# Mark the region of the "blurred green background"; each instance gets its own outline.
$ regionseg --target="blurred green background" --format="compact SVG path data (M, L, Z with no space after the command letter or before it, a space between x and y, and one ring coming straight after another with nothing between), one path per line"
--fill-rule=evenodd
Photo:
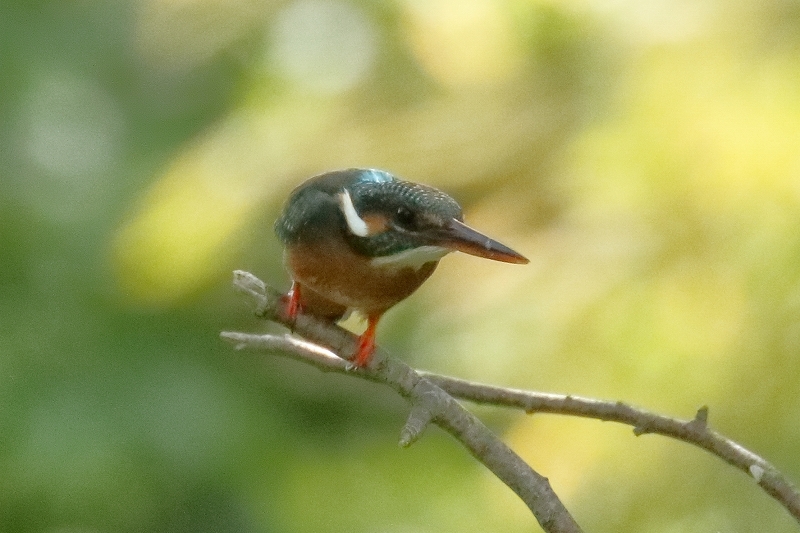
M454 254L419 292L385 316L378 334L381 345L418 367L502 385L620 400L686 419L707 403L713 427L766 457L795 481L800 481L800 2L796 0L443 0L329 1L187 0L6 2L0 12L0 532L520 532L538 529L524 505L445 434L433 428L409 450L396 447L408 406L388 390L344 376L325 375L294 361L234 351L218 339L219 330L268 331L229 285L232 269L248 269L279 288L289 287L271 225L290 188L314 173L349 166L376 167L444 189L463 202L468 222L529 256L531 264L521 268ZM633 437L630 428L593 421L475 408L478 414L552 483L583 527L592 532L797 531L797 523L745 475L693 447L655 436Z

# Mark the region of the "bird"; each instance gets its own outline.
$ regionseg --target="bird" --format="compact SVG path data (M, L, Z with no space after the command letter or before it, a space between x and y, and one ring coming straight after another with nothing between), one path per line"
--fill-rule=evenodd
M367 327L359 337L357 348L351 362L356 367L368 367L374 351L377 324L386 311L412 294L432 275L442 257L455 251L507 263L526 264L528 259L505 245L464 224L462 208L452 197L436 188L401 179L383 170L364 168L350 168L326 172L307 179L292 191L275 223L275 231L284 248L284 263L292 281L291 289L283 298L286 316L293 323L300 312L336 322L354 310L367 319Z

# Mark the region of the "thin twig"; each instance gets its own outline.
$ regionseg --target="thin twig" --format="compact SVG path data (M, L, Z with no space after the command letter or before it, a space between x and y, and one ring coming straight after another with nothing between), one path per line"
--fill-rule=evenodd
M387 357L379 348L367 368L356 368L334 354L354 354L357 340L353 334L329 322L302 314L292 321L285 314L279 293L248 273L237 270L234 274L234 287L253 298L259 316L288 326L315 345L287 335L258 335L235 332L224 332L220 335L240 348L263 350L284 354L311 364L322 370L340 372L390 386L412 403L412 413L401 434L401 444L408 445L418 438L428 420L438 425L459 440L470 452L518 495L530 509L543 529L549 533L576 533L582 531L551 487L547 479L536 472L449 394L402 362ZM330 352L315 344L325 346Z
M701 407L692 420L682 420L657 414L622 403L565 395L529 391L493 386L425 372L418 372L414 374L453 397L478 403L523 409L526 413L548 413L583 417L631 425L636 436L651 433L670 437L702 448L753 477L759 486L800 522L800 492L786 477L765 459L708 427L708 407ZM277 350L310 363L324 370L347 372L353 369L346 361L317 345L288 336L249 336L239 333L222 333L223 337L233 342L240 342L247 336L247 347L259 349ZM300 316L294 329L310 340L330 346L336 353L352 354L355 344L355 337L337 326L308 317ZM235 286L255 299L259 316L289 325L285 318L280 316L279 293L264 286L263 282L248 273L237 271L235 275ZM400 441L408 446L424 431L427 416L433 416L433 421L441 425L439 420L430 411L425 401L412 399L402 392L397 391L412 400L412 410ZM360 377L389 384L385 380L374 377L370 370L351 372ZM377 352L379 365L402 363L385 359L383 353Z
M633 427L636 436L649 433L662 435L695 445L708 451L726 462L752 476L761 488L785 507L796 520L800 521L800 493L786 477L765 459L735 442L710 429L707 424L708 408L702 406L692 420L681 420L654 413L619 402L613 402L575 396L526 391L487 385L425 372L419 372L424 376L455 397L477 403L518 408L528 413L548 413L584 417L627 424Z

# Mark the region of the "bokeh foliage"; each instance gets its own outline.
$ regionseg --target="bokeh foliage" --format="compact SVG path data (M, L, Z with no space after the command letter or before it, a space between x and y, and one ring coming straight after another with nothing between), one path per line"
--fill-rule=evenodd
M453 255L420 292L387 315L378 337L384 346L421 367L497 384L618 399L685 418L707 403L712 426L764 455L794 480L800 480L800 5L796 0L686 1L516 0L270 1L244 0L145 0L109 2L3 2L0 14L0 531L289 531L503 531L531 531L533 521L520 501L436 429L407 451L395 446L407 407L388 391L277 359L234 353L216 338L221 329L263 330L229 288L230 270L249 269L276 286L288 286L271 223L291 187L313 173L350 165L376 167L445 189L464 203L468 221L529 256L532 264L521 268ZM747 477L697 449L607 424L478 408L479 414L552 483L587 532L796 531L796 523Z

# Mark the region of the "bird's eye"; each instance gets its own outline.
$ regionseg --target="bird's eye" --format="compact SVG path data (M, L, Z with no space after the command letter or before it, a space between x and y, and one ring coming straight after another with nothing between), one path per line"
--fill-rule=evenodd
M416 224L415 225L416 219L415 214L409 209L405 207L399 207L396 212L395 218L397 223L401 226L405 228L413 228Z

